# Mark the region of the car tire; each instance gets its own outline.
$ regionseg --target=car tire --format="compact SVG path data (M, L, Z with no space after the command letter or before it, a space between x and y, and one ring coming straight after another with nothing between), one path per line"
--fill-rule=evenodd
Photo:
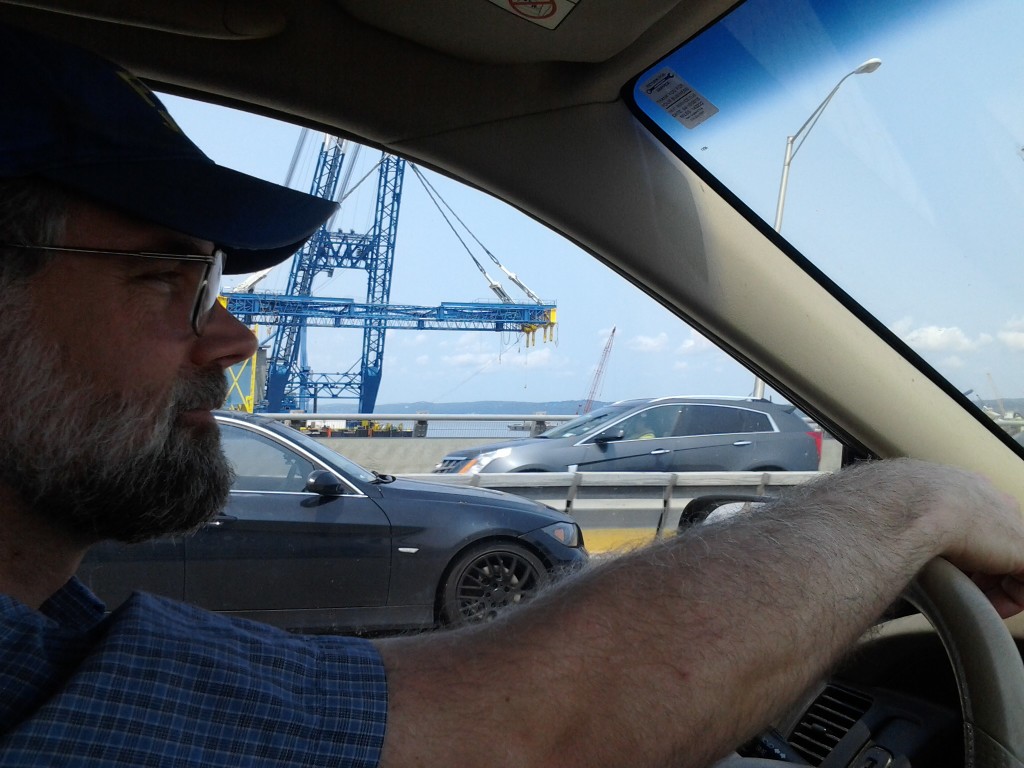
M513 542L499 541L475 546L465 552L452 565L443 586L441 618L443 623L450 626L491 621L502 611L529 600L550 579L545 566L535 554L521 545Z

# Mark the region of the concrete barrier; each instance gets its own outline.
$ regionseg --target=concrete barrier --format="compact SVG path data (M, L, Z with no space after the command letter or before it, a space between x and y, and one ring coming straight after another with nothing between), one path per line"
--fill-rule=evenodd
M497 442L497 438L432 438L352 437L339 438L315 437L318 442L367 468L390 474L429 473L445 454L461 448Z

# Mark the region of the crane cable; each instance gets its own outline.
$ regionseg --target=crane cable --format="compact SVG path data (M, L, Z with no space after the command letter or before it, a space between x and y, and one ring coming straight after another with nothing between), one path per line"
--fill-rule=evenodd
M513 303L511 298L500 285L490 277L459 233L446 214L444 209L446 209L483 251L514 284L518 287L533 301L538 304L543 304L542 300L512 272L508 270L488 248L482 243L429 182L417 166L410 163L411 168L425 189L444 219L477 267L486 278L492 290L506 303Z
M416 165L410 164L412 170L423 186L429 197L455 236L486 280L490 288L499 298L504 303L514 303L512 299L500 284L490 276L471 250L442 208L441 203L450 208L443 200L439 203L440 196L425 178ZM453 216L462 223L453 212ZM466 228L467 232L472 233Z

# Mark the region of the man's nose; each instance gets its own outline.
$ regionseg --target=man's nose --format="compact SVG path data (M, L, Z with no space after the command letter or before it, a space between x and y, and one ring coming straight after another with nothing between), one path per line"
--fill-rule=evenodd
M196 341L193 352L193 362L201 366L215 364L225 369L235 364L252 357L256 352L258 345L256 337L252 331L236 318L218 301L213 308L202 334Z

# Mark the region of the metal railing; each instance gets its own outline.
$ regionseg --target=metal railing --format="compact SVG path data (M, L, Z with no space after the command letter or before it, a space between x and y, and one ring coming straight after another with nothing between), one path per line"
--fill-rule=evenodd
M401 477L455 485L497 489L534 500L573 516L583 530L588 549L594 553L602 553L659 539L678 530L682 510L694 498L712 493L770 495L782 489L803 483L828 473L818 472L700 472L666 473L662 472L567 472L563 473L485 473L474 475L406 474Z
M265 417L287 422L311 426L317 431L330 429L336 436L365 436L371 432L376 435L392 434L396 436L424 438L430 437L505 438L512 439L538 435L556 425L577 418L576 414L459 414L403 413L362 414L354 413L321 413L260 413Z

